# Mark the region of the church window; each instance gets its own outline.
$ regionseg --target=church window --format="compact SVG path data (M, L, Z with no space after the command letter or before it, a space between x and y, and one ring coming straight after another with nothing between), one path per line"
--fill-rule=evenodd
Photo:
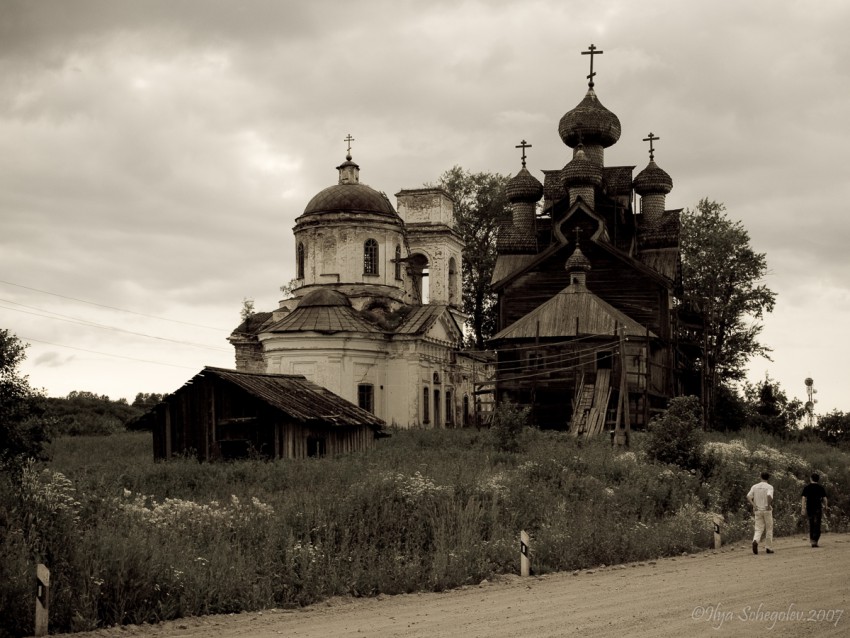
M306 249L303 243L299 242L297 246L296 257L297 257L296 270L296 279L303 279L305 270Z
M423 420L422 418L423 424L428 424L430 421L430 394L429 389L427 386L423 388L422 399L423 403L422 410Z
M440 397L440 390L435 388L433 392L434 408L434 427L440 427L441 412Z
M445 395L445 404L446 408L445 421L446 426L449 426L453 424L453 403L452 405L453 395L450 390L446 390Z
M370 384L358 384L358 406L363 409L374 414L374 386Z
M438 372L434 372L433 375L433 383L436 384L440 384L440 376Z
M364 274L371 275L379 275L379 270L378 263L379 251L378 242L374 239L368 239L364 245Z
M402 270L401 253L401 249L399 245L396 245L395 250L395 280L402 280Z

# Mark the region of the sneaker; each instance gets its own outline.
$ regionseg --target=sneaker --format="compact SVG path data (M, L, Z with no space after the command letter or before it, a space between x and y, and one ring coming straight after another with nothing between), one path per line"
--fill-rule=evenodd
M766 548L766 553L769 554L773 554L774 552L775 551L769 548L767 550Z
M752 547L753 554L758 554L758 542L753 540Z

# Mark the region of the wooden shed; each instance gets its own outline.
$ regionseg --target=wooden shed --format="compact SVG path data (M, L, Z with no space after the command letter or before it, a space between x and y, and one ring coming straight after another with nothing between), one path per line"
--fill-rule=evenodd
M234 459L255 454L267 458L300 458L340 454L371 448L384 422L373 414L356 406L300 375L250 373L206 366L201 372L148 413L147 419L153 423L153 450L155 459L167 459L175 455L190 455L202 460Z

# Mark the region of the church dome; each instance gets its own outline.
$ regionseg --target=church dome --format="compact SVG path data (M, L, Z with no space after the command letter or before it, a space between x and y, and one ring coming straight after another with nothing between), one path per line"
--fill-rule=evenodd
M524 167L508 183L506 187L506 196L510 202L523 202L534 203L540 200L543 195L543 186L540 181L536 178Z
M573 149L581 142L592 145L599 145L606 148L617 142L621 134L621 126L618 117L602 105L598 99L593 88L590 88L584 98L577 106L562 117L559 124L559 134L565 144Z
M673 184L671 177L652 160L649 163L635 178L633 182L633 188L640 196L659 193L667 194L672 190Z
M373 213L397 217L396 213L388 198L383 194L364 184L339 184L328 187L316 194L305 207L304 214L328 213L333 212L366 213Z
M568 272L581 271L588 271L592 268L589 260L583 253L577 245L576 248L566 262L565 267Z
M346 295L333 289L322 288L311 292L304 296L298 304L298 308L317 307L321 306L328 307L337 307L342 306L351 307L352 305L350 301Z
M600 186L603 178L602 169L599 165L589 160L586 155L580 143L574 157L565 167L562 172L563 185L567 188L574 186Z

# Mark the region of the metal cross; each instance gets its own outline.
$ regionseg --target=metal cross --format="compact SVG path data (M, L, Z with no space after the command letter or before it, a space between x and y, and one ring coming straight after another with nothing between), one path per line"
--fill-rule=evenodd
M529 144L523 139L520 145L514 146L517 148L522 148L522 165L524 169L526 166L526 157L525 148L531 148L533 145Z
M346 138L343 139L348 143L347 151L349 155L351 151L351 143L355 138L352 137L350 133L349 133Z
M642 141L649 141L650 145L650 160L653 161L654 159L654 152L653 141L661 139L656 136L651 132L650 132L648 137L643 139Z
M590 73L587 77L589 80L589 87L593 88L594 84L593 79L596 73L593 71L593 56L605 53L601 50L597 51L595 45L591 44L588 51L581 52L582 55L590 55Z

